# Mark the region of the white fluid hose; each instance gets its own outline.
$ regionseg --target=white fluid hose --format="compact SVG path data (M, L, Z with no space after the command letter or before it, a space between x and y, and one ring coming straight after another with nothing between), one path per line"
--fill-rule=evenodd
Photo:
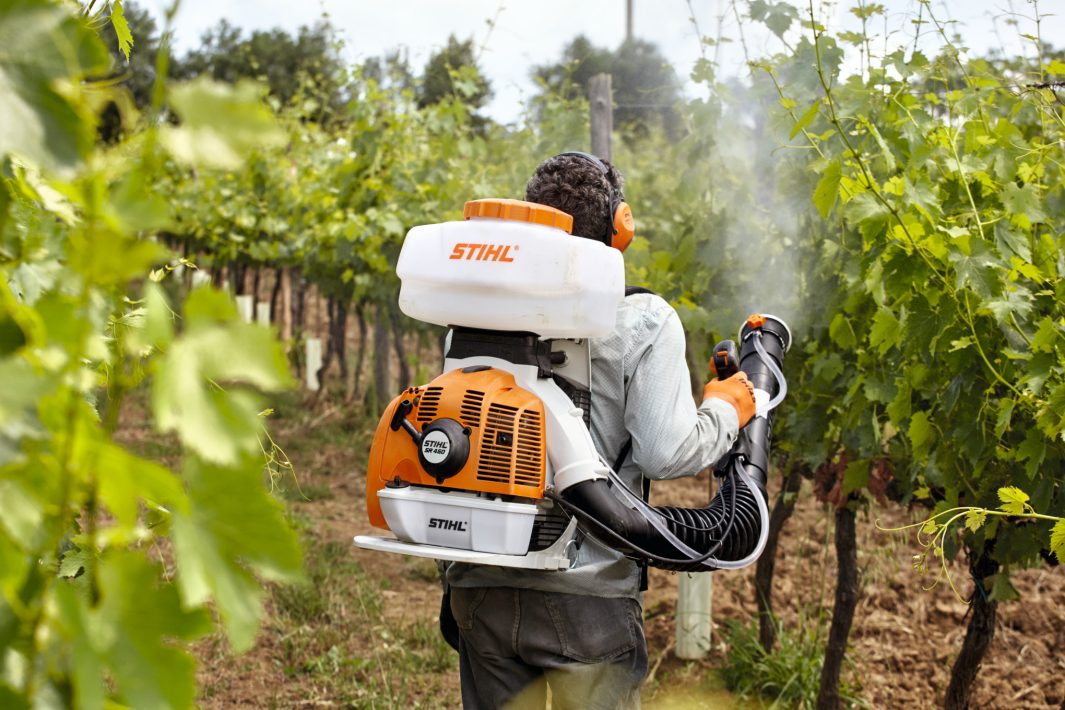
M754 339L745 353L752 361L749 367L759 383L775 380L778 389L775 397L757 388L756 393L762 404L757 418L720 464L721 486L706 508L654 507L637 495L600 456L600 470L606 470L607 479L577 481L560 493L552 495L566 510L581 517L591 530L602 534L601 540L637 559L644 559L661 568L678 571L735 570L745 568L758 559L765 549L769 530L769 512L766 498L761 488L768 465L770 428L769 412L781 403L788 390L781 367L773 359L782 355L791 339L781 320L782 333L765 330L782 341L778 354L775 342L770 342L768 351L761 339L763 332L747 334Z
M782 372L765 350L760 338L754 338L754 345L755 349L758 354L760 359L766 366L774 376L778 385L778 394L770 400L767 406L767 411L772 410L782 402L787 393L787 384Z
M712 557L704 558L699 564L710 569L724 569L735 570L744 568L755 562L764 550L768 538L769 520L769 511L765 500L744 466L742 459L738 458L734 463L738 477L749 490L755 499L761 523L757 542L752 552L740 560L723 560ZM614 485L615 490L620 491L624 500L637 510L664 539L682 553L695 560L704 556L676 536L665 521L665 516L637 495L623 482L618 474L607 466L608 475ZM787 392L787 384L782 372L766 351L759 338L755 338L754 346L759 358L772 373L778 384L778 394L770 400L766 409L767 413L780 404Z
M756 561L764 549L768 538L769 520L769 513L766 502L747 473L745 468L741 462L736 461L737 471L741 479L754 495L761 519L761 527L757 544L751 554L741 560L736 561L718 560L708 560L702 563L709 566L712 561L712 567L717 568L734 570L744 568Z

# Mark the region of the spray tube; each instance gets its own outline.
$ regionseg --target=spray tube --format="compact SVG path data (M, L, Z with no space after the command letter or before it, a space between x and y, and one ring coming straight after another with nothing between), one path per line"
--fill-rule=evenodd
M787 392L780 364L792 338L784 321L773 316L751 316L740 330L740 367L754 386L757 405L756 416L745 426L733 448L717 468L724 480L707 508L652 507L625 486L615 472L610 472L610 480L628 504L623 503L602 479L584 481L549 495L567 511L576 516L593 535L633 558L648 560L653 566L678 571L702 571L715 568L738 569L753 563L763 551L768 533L768 513L765 488L772 428L771 413Z

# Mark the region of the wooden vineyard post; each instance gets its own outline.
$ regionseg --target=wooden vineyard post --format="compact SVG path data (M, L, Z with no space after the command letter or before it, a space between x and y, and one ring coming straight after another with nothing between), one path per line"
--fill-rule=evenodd
M611 74L599 74L592 77L589 84L590 123L591 131L591 145L592 153L602 159L610 161L612 157L611 142L613 126L613 111L611 81Z
M288 344L292 337L292 299L291 274L289 269L285 268L281 272L280 278L281 282L280 328L281 339L287 349Z
M204 286L209 285L212 281L210 273L202 269L193 270L190 278L191 288L194 289Z
M676 628L676 656L681 659L692 660L705 658L710 650L711 630L712 572L681 572L679 576L675 622Z
M320 338L306 338L305 363L305 383L308 390L315 392L320 389L320 384L318 378L318 372L322 365L322 342Z
M254 300L252 295L239 295L235 297L238 313L242 321L250 324L253 320L253 314Z

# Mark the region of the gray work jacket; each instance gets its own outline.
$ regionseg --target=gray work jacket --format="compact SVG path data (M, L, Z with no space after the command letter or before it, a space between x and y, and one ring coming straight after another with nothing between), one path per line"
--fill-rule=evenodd
M612 464L627 439L632 438L632 452L619 473L631 490L640 491L644 476L656 480L694 475L717 461L730 450L738 434L738 417L733 407L719 398L706 399L697 409L691 396L683 330L675 310L662 298L653 294L633 294L619 304L615 330L607 337L591 340L591 434L599 453ZM562 571L540 571L454 563L447 570L446 582L456 587L504 586L605 597L639 597L640 572L636 563L590 537L584 539L573 568Z

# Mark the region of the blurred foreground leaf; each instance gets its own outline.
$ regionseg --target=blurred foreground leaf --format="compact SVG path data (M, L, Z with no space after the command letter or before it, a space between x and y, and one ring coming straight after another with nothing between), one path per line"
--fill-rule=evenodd
M234 85L223 84L201 76L186 84L174 87L169 100L182 121L179 127L164 127L161 139L173 156L180 161L195 167L238 168L250 152L257 148L273 147L284 143L285 135L271 112L263 102L266 88L254 82L243 80Z
M90 114L77 97L78 84L85 76L103 72L109 64L109 55L97 35L61 5L6 0L0 4L0 150L0 158L13 153L43 167L58 168L71 167L79 163L92 147L95 136L94 125Z

